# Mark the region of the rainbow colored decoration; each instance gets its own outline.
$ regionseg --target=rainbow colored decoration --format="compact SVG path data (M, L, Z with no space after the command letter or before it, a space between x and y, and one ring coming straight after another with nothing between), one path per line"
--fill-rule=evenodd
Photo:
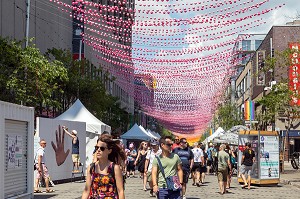
M252 101L247 100L246 102L245 100L244 107L244 118L245 120L254 121L255 115L255 102L251 100Z

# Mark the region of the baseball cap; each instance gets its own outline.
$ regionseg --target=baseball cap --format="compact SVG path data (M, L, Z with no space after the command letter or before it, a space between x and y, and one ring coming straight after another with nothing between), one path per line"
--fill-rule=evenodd
M210 143L209 146L213 146L213 143Z
M76 130L72 130L72 133L76 135L77 135L77 131Z
M159 142L155 140L151 142L151 145L159 145Z

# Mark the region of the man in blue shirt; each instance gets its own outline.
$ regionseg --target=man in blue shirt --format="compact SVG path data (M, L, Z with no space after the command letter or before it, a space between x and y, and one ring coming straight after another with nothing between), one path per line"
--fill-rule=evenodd
M183 177L182 192L182 199L186 199L186 190L190 172L193 166L194 162L194 157L193 152L189 149L188 144L185 138L181 138L180 141L180 147L176 148L175 148L173 152L178 155L182 162Z

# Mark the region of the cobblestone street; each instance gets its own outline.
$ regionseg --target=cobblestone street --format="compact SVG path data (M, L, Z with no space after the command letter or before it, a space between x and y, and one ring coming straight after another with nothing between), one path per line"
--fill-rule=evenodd
M236 178L233 178L232 188L230 189L230 193L221 196L218 192L218 188L216 176L206 176L206 183L200 187L193 186L190 180L187 190L187 199L221 198L240 199L240 198L255 199L261 198L264 199L281 199L298 198L300 193L300 189L294 186L280 184L274 187L265 187L253 186L251 190L242 189L237 182ZM78 182L73 183L69 183L56 185L54 188L56 192L49 194L46 193L36 194L34 198L37 199L45 199L49 198L58 199L81 198L81 194L84 187L84 183ZM151 198L149 195L149 191L146 192L142 190L142 183L141 179L137 178L131 178L127 179L125 187L125 194L126 198L133 199L137 198L144 199Z

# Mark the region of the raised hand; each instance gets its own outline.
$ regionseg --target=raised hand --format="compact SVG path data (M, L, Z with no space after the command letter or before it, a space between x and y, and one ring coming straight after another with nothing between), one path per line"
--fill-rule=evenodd
M56 129L56 146L51 140L51 144L55 152L56 156L56 161L58 166L59 166L64 163L70 151L70 149L68 149L65 153L64 148L64 142L65 132L60 132L62 131L60 125L58 127L58 132Z

